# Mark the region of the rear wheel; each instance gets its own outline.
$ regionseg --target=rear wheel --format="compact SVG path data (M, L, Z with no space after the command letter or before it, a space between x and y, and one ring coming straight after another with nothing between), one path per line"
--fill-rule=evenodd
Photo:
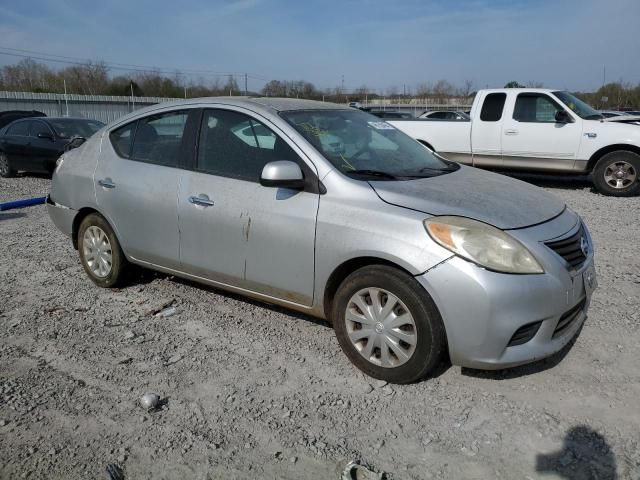
M16 173L6 153L0 151L0 177L8 178L13 177Z
M81 262L85 271L89 277L96 285L108 288L116 286L123 280L127 262L116 237L112 229L106 220L98 214L90 214L82 220L78 232L78 248Z
M614 151L603 156L597 163L593 171L593 180L596 187L599 191L607 195L616 196L632 196L640 193L640 155L629 151Z
M344 280L339 288L333 303L332 318L335 332L342 349L353 364L369 376L393 383L408 383L421 379L435 368L446 348L446 337L441 317L431 297L411 276L395 268L387 266L368 266L355 271Z

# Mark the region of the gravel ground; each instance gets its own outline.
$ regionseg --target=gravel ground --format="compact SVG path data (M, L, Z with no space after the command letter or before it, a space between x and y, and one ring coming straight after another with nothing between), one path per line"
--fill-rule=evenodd
M142 272L129 287L106 291L94 286L85 275L70 241L55 229L42 206L0 213L0 478L106 478L106 464L120 464L127 478L235 478L336 479L348 460L358 459L392 479L590 479L640 479L640 308L640 198L616 199L593 193L586 181L526 177L562 198L587 221L595 240L600 288L595 293L587 322L573 345L551 359L529 366L498 372L475 371L443 365L437 377L410 386L391 386L365 377L351 366L341 351L330 327L319 321L164 275ZM49 179L28 176L0 181L0 201L47 193ZM165 402L159 410L147 413L136 402L145 392L158 392ZM148 313L170 303L176 307L177 314L163 318Z

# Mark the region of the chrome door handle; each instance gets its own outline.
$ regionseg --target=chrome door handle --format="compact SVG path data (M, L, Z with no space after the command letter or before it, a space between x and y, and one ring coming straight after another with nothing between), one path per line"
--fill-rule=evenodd
M516 135L518 134L518 130L514 129L506 129L505 131L505 135Z
M189 202L195 205L204 206L213 206L215 202L206 197L200 196L190 196L189 198Z
M115 188L116 186L109 177L108 179L100 180L99 179L98 184L104 188L111 189Z

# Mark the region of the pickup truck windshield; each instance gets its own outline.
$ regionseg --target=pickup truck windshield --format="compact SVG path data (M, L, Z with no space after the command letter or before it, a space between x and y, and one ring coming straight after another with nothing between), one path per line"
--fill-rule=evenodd
M300 110L281 112L281 116L289 123L341 172L351 177L381 180L402 180L440 175L459 169L459 165L439 159L418 142L379 118L361 111L343 110Z
M552 93L575 113L583 119L594 120L599 120L603 118L602 114L597 111L587 104L573 95L565 91L557 91Z

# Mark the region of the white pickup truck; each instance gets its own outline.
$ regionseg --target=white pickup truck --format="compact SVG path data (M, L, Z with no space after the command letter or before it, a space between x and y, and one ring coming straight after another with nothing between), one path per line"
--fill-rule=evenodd
M447 159L483 168L580 174L591 173L596 188L603 193L616 196L630 196L640 193L640 125L634 124L639 118L629 118L628 122L606 119L597 111L568 92L544 89L494 89L478 91L474 101L469 121L420 119L387 121Z

